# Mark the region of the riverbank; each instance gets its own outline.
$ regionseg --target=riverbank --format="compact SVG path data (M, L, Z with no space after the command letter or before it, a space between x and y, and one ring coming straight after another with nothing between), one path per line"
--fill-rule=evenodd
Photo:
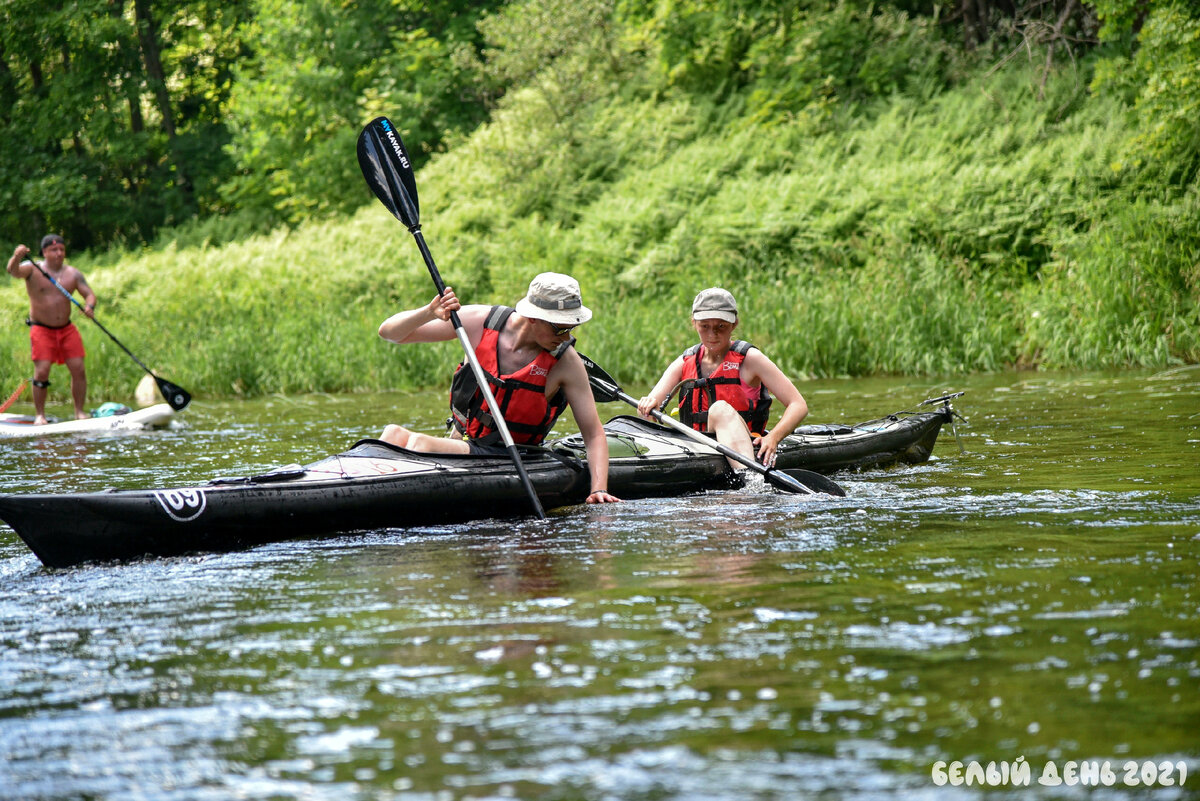
M1038 100L1035 70L1014 63L931 97L903 95L864 108L831 110L826 118L755 119L689 98L660 103L614 101L568 143L530 121L542 112L537 96L516 97L463 144L435 160L418 176L425 236L447 282L468 302L515 302L534 273L551 269L577 275L596 318L579 331L580 347L626 381L650 379L694 337L686 325L690 299L700 287L720 284L736 292L744 312L740 335L765 349L794 377L883 374L955 374L1027 366L1091 368L1168 365L1200 361L1200 189L1162 185L1155 195L1130 185L1118 162L1131 131L1115 98L1087 92L1087 63L1052 76ZM213 246L202 229L182 230L172 243L134 254L69 254L100 296L99 318L152 368L202 398L414 388L444 384L459 357L456 344L401 349L378 340L376 325L394 311L426 302L434 291L410 234L375 203L353 215ZM92 397L122 398L141 376L138 368L90 323L82 320ZM10 280L0 286L0 362L5 394L29 371L23 289ZM524 173L504 161L520 139ZM51 392L66 394L68 377L59 368ZM580 174L580 166L610 163L604 174ZM367 195L365 184L344 189Z

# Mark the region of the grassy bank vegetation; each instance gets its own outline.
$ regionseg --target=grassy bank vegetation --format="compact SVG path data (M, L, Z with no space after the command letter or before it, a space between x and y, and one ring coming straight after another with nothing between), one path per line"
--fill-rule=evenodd
M424 232L444 277L466 302L514 302L535 272L553 270L576 275L596 316L580 333L580 347L624 382L648 382L694 337L687 325L691 297L707 285L733 290L742 307L741 336L759 345L794 377L882 373L944 374L1038 366L1096 368L1200 362L1200 192L1192 169L1172 172L1150 162L1128 88L1092 84L1098 66L1110 70L1124 58L1099 51L1044 75L1041 54L1003 61L997 53L952 53L936 32L897 14L864 31L858 19L839 22L862 40L844 45L859 54L841 74L828 62L840 50L822 41L839 21L826 19L776 45L753 81L729 91L690 91L677 69L666 82L654 51L626 36L622 58L605 67L511 92L487 122L418 173ZM159 246L136 253L68 255L86 273L101 299L100 318L143 360L199 397L311 391L336 392L443 385L460 354L457 344L400 348L377 339L376 326L392 312L428 301L434 292L412 237L373 200L356 214L210 246L228 239L218 222L176 232ZM12 281L0 287L0 390L28 375L24 291ZM125 396L141 375L139 369L94 327L82 320L93 398ZM67 373L58 368L53 392L66 398ZM342 188L369 197L364 184Z

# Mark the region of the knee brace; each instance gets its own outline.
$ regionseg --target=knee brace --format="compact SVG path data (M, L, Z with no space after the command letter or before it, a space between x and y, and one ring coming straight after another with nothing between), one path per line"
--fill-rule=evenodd
M35 387L44 389L48 389L52 384L47 380L43 381L35 379L31 379L31 384Z

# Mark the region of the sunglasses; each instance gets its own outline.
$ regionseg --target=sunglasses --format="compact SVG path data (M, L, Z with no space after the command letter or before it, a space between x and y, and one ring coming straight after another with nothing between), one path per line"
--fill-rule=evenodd
M547 322L552 332L556 336L561 336L569 334L578 326L572 325L559 327Z

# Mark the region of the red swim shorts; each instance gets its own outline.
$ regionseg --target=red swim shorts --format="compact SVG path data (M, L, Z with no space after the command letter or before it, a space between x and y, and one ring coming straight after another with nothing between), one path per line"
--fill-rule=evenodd
M58 364L64 364L68 359L85 357L85 351L80 333L72 322L62 328L54 329L34 324L30 329L32 361L48 361Z

